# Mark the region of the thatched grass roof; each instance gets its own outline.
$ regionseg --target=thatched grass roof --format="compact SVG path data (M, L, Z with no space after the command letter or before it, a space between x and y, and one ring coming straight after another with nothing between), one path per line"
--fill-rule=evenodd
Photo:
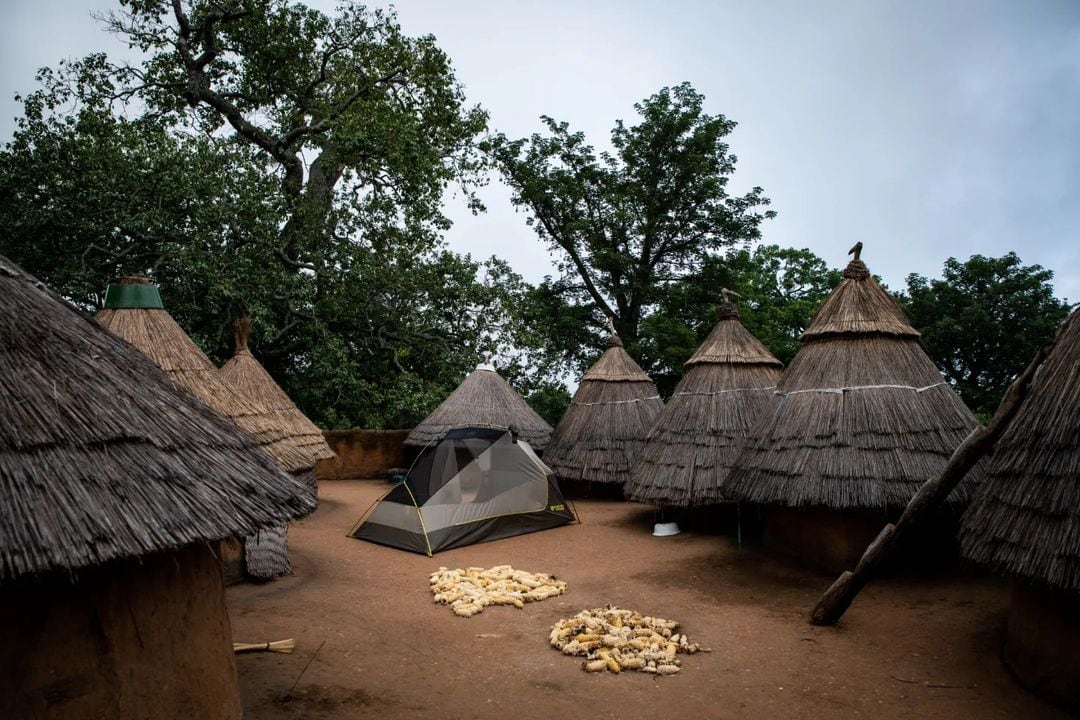
M987 476L963 519L959 538L964 555L997 571L1030 579L1080 596L1080 310L1073 311L1059 331L1056 344L1034 380L1029 395L997 445L987 467Z
M270 410L255 398L245 396L224 381L215 366L189 337L163 307L150 307L138 301L130 302L124 297L110 303L109 298L117 296L114 288L126 286L148 286L151 282L144 278L123 278L111 286L105 307L94 316L102 326L148 355L175 382L188 390L214 410L233 420L273 457L283 469L289 472L298 472L311 468L314 463L307 454L293 443L288 432Z
M335 457L324 437L322 431L304 415L249 351L248 344L251 328L251 318L246 316L236 322L236 347L234 356L225 363L218 373L244 397L254 400L265 407L293 445L307 456L312 467L319 460Z
M430 442L439 438L451 428L466 426L485 426L511 428L535 450L542 451L548 444L552 430L551 426L527 404L525 400L489 365L480 365L426 418L412 430L405 441L406 445L425 446Z
M0 463L0 581L55 570L73 570L115 560L253 532L312 512L315 499L273 463L244 432L176 385L148 358L77 311L7 259L0 257Z
M584 375L566 411L555 429L543 459L562 479L590 483L625 485L640 453L647 434L663 407L663 403L652 380L628 354L617 336L612 335L602 356Z
M898 305L873 278L862 261L853 260L844 271L842 281L818 311L802 338L803 346L782 377L774 399L751 431L748 446L722 488L736 499L787 506L877 510L905 506L923 482L941 470L953 450L979 422L946 383L919 343L917 331L911 327ZM978 466L950 497L953 502L967 502L980 472Z
M733 466L758 415L770 403L783 366L741 323L735 305L726 301L720 306L717 325L685 365L686 372L648 434L642 453L626 489L627 499L659 505L682 506L712 504L724 501L721 485Z

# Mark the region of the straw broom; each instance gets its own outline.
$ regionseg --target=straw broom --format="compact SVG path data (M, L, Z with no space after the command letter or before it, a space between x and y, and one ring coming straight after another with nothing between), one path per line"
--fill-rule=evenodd
M265 651L289 654L293 652L296 644L294 638L280 641L257 643L233 643L233 649L235 653L261 652Z

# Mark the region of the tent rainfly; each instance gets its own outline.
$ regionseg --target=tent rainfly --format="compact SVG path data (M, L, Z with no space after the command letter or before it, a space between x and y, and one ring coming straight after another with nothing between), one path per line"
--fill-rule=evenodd
M625 350L620 339L612 331L607 348L598 361L584 374L567 410L556 427L544 456L545 461L561 479L586 487L593 483L622 488L630 478L630 473L640 453L646 437L664 406L654 384Z
M314 510L315 500L271 461L243 431L170 381L155 363L84 316L8 260L0 256L0 398L0 579L0 627L7 641L0 648L0 717L85 719L107 717L191 717L240 718L241 710L222 577L211 546L221 539L300 517Z
M127 277L109 286L104 307L95 317L102 326L141 350L159 365L173 381L188 390L214 410L231 419L251 436L285 471L302 478L312 494L314 485L313 469L315 463L308 449L298 442L292 427L282 424L282 418L261 402L257 396L248 396L230 384L163 307L157 286L145 278ZM278 527L261 530L251 543L262 550L246 560L246 571L254 577L270 578L288 571L284 529ZM221 559L228 583L238 582L244 575L245 558L237 541L223 544Z
M953 450L979 422L947 384L921 346L918 332L910 325L896 301L876 282L859 256L861 242L851 252L856 255L843 272L843 280L822 305L801 337L802 347L782 377L777 393L752 430L746 448L722 489L736 500L768 504L765 541L769 544L828 570L847 567L855 560L884 523L886 514L904 507L924 481L942 470ZM979 475L978 467L949 497L952 504L968 502Z
M423 447L443 437L450 429L463 426L505 428L511 428L537 452L545 451L553 428L537 414L515 390L498 375L493 365L481 364L427 417L410 432L405 441L406 446Z
M429 444L420 454L404 481L389 491L349 533L351 537L429 555L447 549L514 536L564 525L574 519L566 505L552 472L537 456L527 442L505 429L485 428L457 428L449 430L439 442Z
M1056 344L1033 381L1029 394L997 444L986 469L986 477L963 519L960 532L961 553L976 562L1014 578L1004 660L1024 684L1080 712L1080 560L1080 310L1074 310L1059 331Z
M709 336L685 364L685 373L648 435L641 456L626 490L627 499L663 506L685 507L720 503L726 500L720 489L722 482L731 470L757 416L768 405L780 377L782 365L740 322L737 307L726 298L717 311L718 321Z

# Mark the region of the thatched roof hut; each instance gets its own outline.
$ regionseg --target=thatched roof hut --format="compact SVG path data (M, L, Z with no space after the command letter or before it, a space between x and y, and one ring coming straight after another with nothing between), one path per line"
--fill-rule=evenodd
M309 471L314 465L308 452L296 444L288 429L281 426L280 419L255 398L246 397L223 380L216 367L187 335L162 305L157 288L147 278L127 277L109 286L104 307L94 318L104 327L145 353L175 382L188 390L214 410L234 421L276 460L281 468L292 473Z
M627 499L659 505L682 507L720 503L725 500L720 486L733 466L758 415L770 402L784 366L741 324L736 306L725 299L718 309L718 321L711 333L686 363L684 375L650 431L626 492Z
M0 257L0 399L0 576L0 630L7 640L0 650L0 715L7 717L240 717L240 704L221 576L211 543L310 513L315 502L229 421L171 382L152 361L75 310L7 259Z
M810 507L852 510L881 510L904 507L925 480L942 469L952 451L979 422L947 384L920 344L918 332L911 326L896 301L875 281L862 261L855 258L844 271L843 280L823 304L801 337L802 347L784 374L770 408L753 427L747 449L724 487L736 499L797 508ZM971 477L950 496L954 502L967 502L975 484Z
M640 454L646 437L664 405L652 380L629 355L617 335L612 334L608 341L608 347L597 362L584 374L567 410L556 427L543 459L556 473L559 478L577 484L598 484L622 487L629 480L631 471Z
M548 444L552 431L551 426L531 408L523 398L504 380L498 375L493 365L481 364L427 417L413 429L406 439L405 445L422 447L443 436L449 429L462 426L511 428L536 451L543 451Z
M234 356L226 362L219 371L222 377L245 398L253 400L266 408L277 425L287 433L294 446L306 454L312 467L320 460L331 458L335 455L327 443L321 430L303 414L247 348L252 322L250 316L245 316L236 321L236 343Z
M888 519L903 508L925 480L942 470L952 452L979 422L945 381L918 341L920 335L909 323L897 302L876 282L858 255L861 245L852 250L857 254L844 271L842 281L819 309L801 338L801 349L783 375L773 400L752 428L748 443L722 488L732 499L766 504L765 545L825 570L844 569L854 562ZM949 496L953 506L968 502L979 476L979 466ZM943 538L955 531L942 525Z
M1033 381L1029 394L997 444L986 470L986 477L963 519L959 536L963 555L998 572L1016 577L1004 658L1024 682L1080 710L1080 554L1080 310L1074 310L1058 332L1056 344Z

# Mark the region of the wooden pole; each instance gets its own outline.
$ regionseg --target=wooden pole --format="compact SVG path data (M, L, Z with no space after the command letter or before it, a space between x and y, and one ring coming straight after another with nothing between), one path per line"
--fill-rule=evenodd
M939 476L929 479L911 500L896 524L887 524L864 553L854 571L844 571L821 597L810 615L810 622L815 625L833 625L839 620L882 562L912 530L916 529L925 515L942 504L971 468L990 450L1007 428L1027 395L1034 375L1054 346L1053 342L1040 349L1024 371L1010 386L993 417L987 425L975 428L954 452Z

